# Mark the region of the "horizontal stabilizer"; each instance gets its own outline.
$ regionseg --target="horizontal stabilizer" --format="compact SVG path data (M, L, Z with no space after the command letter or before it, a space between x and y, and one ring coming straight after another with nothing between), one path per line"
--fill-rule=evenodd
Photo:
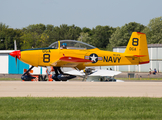
M128 54L130 55L125 55L125 57L135 58L136 57L145 57L147 55L134 55Z
M133 55L136 57L143 57L147 55L145 55Z

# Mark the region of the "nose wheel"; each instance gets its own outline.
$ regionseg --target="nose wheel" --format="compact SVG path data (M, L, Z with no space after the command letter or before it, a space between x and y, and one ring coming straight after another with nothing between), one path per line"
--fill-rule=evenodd
M31 69L35 66L31 66L21 77L22 80L27 81L31 81L31 80L36 78L34 77L33 77L29 74L30 70L33 70Z

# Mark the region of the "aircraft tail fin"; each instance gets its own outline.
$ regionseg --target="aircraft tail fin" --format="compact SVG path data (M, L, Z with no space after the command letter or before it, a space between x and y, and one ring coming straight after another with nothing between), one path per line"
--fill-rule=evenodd
M150 59L149 61L149 57L147 43L146 34L139 32L133 32L131 36L125 51L126 57L139 57L139 64L142 64L149 63Z

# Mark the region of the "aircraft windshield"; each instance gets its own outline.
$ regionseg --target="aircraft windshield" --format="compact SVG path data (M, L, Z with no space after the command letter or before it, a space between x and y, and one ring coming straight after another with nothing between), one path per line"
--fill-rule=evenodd
M58 41L53 43L49 46L51 48L58 49Z
M60 43L60 48L63 49L92 49L97 48L93 46L80 41L72 40L61 40ZM48 47L51 47L57 49L58 47L58 42L56 42L52 44Z

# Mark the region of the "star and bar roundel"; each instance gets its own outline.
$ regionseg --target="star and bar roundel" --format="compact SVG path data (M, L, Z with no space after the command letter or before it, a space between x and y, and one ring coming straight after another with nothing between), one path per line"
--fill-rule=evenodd
M85 60L86 59L93 61L92 63L96 63L98 60L102 60L102 57L98 57L98 55L94 53L90 54L89 56L85 56Z

